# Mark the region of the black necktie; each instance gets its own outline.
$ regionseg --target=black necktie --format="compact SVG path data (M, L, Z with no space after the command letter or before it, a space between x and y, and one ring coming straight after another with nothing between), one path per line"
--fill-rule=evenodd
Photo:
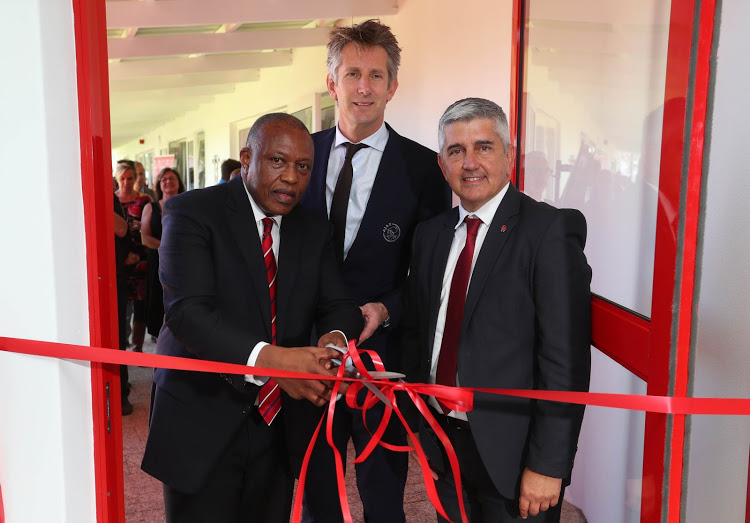
M355 153L361 149L369 146L363 143L353 144L345 141L344 145L347 149L344 163L340 171L332 199L330 213L330 220L333 225L334 233L334 250L338 260L343 262L343 254L346 226L346 220L353 175L352 159Z

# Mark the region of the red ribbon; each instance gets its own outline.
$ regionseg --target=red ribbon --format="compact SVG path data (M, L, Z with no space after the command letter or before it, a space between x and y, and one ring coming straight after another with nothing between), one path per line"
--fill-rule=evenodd
M377 445L399 452L415 450L419 460L428 496L438 512L448 520L438 498L425 454L397 406L394 392L405 391L445 447L456 485L463 521L468 521L463 505L458 461L451 444L420 395L434 396L454 410L465 412L472 410L474 392L613 408L669 414L750 415L750 399L738 398L708 398L653 396L583 392L454 387L430 384L420 384L373 379L363 365L358 351L352 341L348 353L363 378L357 379L344 377L344 364L340 366L338 376L329 378L335 382L329 407L319 422L304 458L297 491L303 492L309 458L324 420L326 421L327 441L333 450L336 463L338 488L345 522L352 521L345 490L342 459L333 443L331 432L335 403L342 381L351 382L345 398L348 406L362 410L363 419L367 410L380 400L369 391L361 405L357 403L357 394L366 382L376 384L391 403L392 407L386 405L385 413L371 440L354 463L363 462ZM93 347L0 337L0 350L30 355L104 363L217 373L262 375L277 378L320 379L321 375L162 355L130 352ZM414 447L390 445L380 440L393 411L406 428ZM302 496L298 495L294 502L293 521L300 521ZM372 359L378 371L386 370L376 353L365 351ZM3 523L2 495L0 490L0 523Z

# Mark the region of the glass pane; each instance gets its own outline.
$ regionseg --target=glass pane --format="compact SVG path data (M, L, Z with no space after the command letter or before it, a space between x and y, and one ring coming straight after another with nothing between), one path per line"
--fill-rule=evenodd
M327 92L321 94L321 130L325 130L334 127L336 122L335 119L336 106L335 101L331 98L329 93Z
M240 129L238 132L238 139L239 149L240 149L246 146L247 141L247 137L249 133L250 129L250 127L245 127L247 128Z
M153 180L154 182L157 173L154 173L154 154L152 150L148 152L136 154L135 159L143 165L145 170L146 176L147 181L150 188L154 189Z
M592 291L644 316L650 316L660 150L670 2L662 0L640 0L625 3L582 0L572 3L553 0L530 0L524 84L526 111L524 123L525 141L525 193L559 207L576 207L586 215L588 226L586 253L593 270Z
M312 107L308 107L294 113L290 113L304 123L307 128L309 132L312 132Z
M174 163L173 167L182 175L186 190L192 189L192 181L187 178L187 171L185 168L187 160L186 142L182 140L180 141L173 141L168 144L168 154L174 155Z
M570 486L565 490L565 499L581 509L589 522L599 522L636 523L640 521L640 513L642 486L642 466L644 442L645 413L611 408L595 407L586 407ZM592 352L592 371L590 391L597 392L645 395L646 383L594 348Z
M195 188L199 188L201 187L198 183L197 177L195 175L195 166L194 149L194 145L193 141L187 141L186 144L187 150L186 154L187 160L187 164L188 178L190 186L190 189Z
M201 132L202 133L198 133L197 139L198 143L198 163L197 167L198 173L198 187L205 187L206 180L205 179L205 134Z

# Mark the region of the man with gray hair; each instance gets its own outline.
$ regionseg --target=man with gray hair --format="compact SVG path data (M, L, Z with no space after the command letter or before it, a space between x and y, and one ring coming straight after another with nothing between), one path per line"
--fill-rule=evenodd
M439 121L439 163L446 179L461 201L459 206L419 225L415 232L404 319L400 370L412 381L463 387L587 391L590 368L590 270L583 252L586 234L586 220L578 210L560 210L526 196L509 183L512 158L507 120L502 108L487 99L468 98L450 105ZM475 393L473 410L467 413L455 411L430 396L427 403L457 452L466 509L470 521L506 522L529 518L534 521L559 521L563 489L569 482L584 410L582 406ZM424 422L418 435L437 477L438 494L450 520L461 520L456 489L443 446ZM410 425L416 428L419 420L416 411L404 404Z
M340 262L347 289L362 310L366 325L359 337L360 347L377 352L387 366L394 356L395 342L402 311L402 290L409 264L409 247L413 231L417 223L450 208L450 190L441 174L433 151L396 133L384 120L386 106L397 90L401 48L389 27L374 19L349 27L334 27L328 45L328 74L326 80L328 91L338 105L339 119L337 127L314 134L315 160L309 186L301 204L329 220L333 227L334 252ZM366 521L372 522L397 523L404 521L403 496L408 466L408 456L378 447L365 462L356 465L357 483ZM335 486L336 479L333 455L323 436L318 438L311 460L305 492L305 521L335 522L343 520ZM383 413L382 405L369 410L366 426L360 412L338 402L333 429L336 446L344 456L350 437L358 456L370 440L370 431L377 427ZM322 412L308 404L299 417L299 426L292 436L296 442L295 460L299 463ZM384 435L384 442L405 445L404 429L394 419Z

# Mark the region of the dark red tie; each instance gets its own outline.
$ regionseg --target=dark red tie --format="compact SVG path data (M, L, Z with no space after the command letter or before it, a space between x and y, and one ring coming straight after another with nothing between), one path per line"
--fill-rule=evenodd
M274 223L273 219L267 217L262 220L264 227L262 243L262 247L267 274L269 288L271 308L271 344L276 345L276 279L277 267L272 247L273 243L271 232L272 227ZM280 393L278 385L274 380L270 379L261 387L258 399L259 403L258 405L259 411L265 422L270 425L281 408Z
M481 219L467 217L465 219L467 233L465 245L458 258L451 283L443 334L436 376L436 384L456 386L457 355L466 298L477 234ZM452 410L441 404L445 414Z

